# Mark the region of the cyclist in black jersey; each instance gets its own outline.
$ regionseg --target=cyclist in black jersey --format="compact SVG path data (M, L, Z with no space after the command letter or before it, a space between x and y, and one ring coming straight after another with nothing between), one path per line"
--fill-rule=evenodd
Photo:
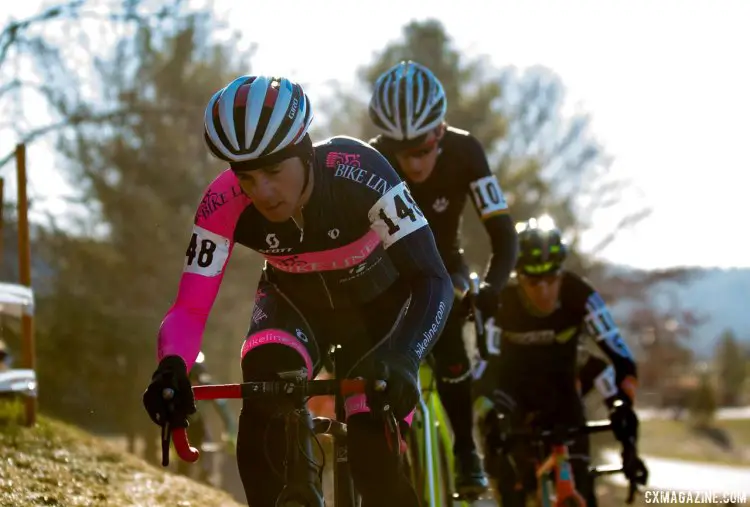
M283 77L241 76L214 94L205 110L205 140L212 153L230 165L207 188L196 212L177 297L160 326L158 341L158 366L142 399L153 422L183 428L196 406L187 374L200 350L203 331L233 249L239 244L258 252L267 260L256 291L251 323L240 354L244 381L275 380L292 371L313 378L322 369L323 355L333 344L342 346L336 357L337 374L347 378L362 377L368 380L367 395L347 398L349 468L364 507L385 505L416 507L419 499L402 471L398 449L390 449L382 418L385 409L407 422L419 398L417 375L420 362L438 340L453 302L452 287L426 220L404 184L384 157L365 143L352 138L337 136L314 146L307 132L312 118L311 105L301 86ZM239 418L237 460L249 505L273 506L284 480L273 471L282 469L285 445L282 414L292 406L285 398L245 401ZM176 391L169 405L161 397L165 387ZM373 389L377 379L388 381L384 392Z
M498 296L515 264L517 239L504 196L497 179L490 170L483 148L476 138L467 132L447 125L444 121L447 105L443 86L429 69L412 61L402 61L381 75L376 82L368 113L381 134L369 142L383 154L407 183L417 203L423 211L435 236L439 252L451 276L458 298L464 295L468 287L468 270L463 258L459 237L462 213L469 196L491 240L493 253L476 302L478 308L487 316L497 307ZM454 453L456 457L456 490L459 495L477 494L487 488L487 483L472 435L471 367L463 337L464 324L467 314L464 305L454 304L441 339L434 350L439 395L449 417L454 435Z
M489 331L487 347L490 354L486 367L477 384L485 410L479 409L480 426L485 430L486 467L490 476L496 481L503 505L509 507L525 505L525 494L535 490L532 473L520 463L529 465L523 444L506 450L499 436L498 413L512 426L577 426L586 422L581 394L584 381L587 391L596 380L591 378L592 371L579 371L579 341L584 334L592 337L614 367L614 376L609 385L602 385L616 437L622 443L627 475L634 477L645 469L635 453L638 420L632 407L636 388L636 364L603 299L587 281L562 267L568 251L560 233L548 215L518 225L519 253L514 276L501 294L499 307L494 313L494 327L500 328L499 334ZM596 505L588 464L589 449L588 436L576 438L570 450L576 487L590 507ZM605 384L610 379L605 376L598 381ZM496 449L505 451L498 455Z

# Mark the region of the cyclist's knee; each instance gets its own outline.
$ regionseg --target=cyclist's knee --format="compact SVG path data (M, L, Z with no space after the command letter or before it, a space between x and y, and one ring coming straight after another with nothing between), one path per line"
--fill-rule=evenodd
M245 381L278 379L280 373L306 369L308 379L312 379L314 367L313 360L305 345L295 336L285 331L277 329L264 329L250 334L246 339L242 348L242 367L243 377Z
M290 346L291 338L283 331L273 329L258 332L248 336L242 349L242 372L244 381L259 381L279 379L281 373L307 370L308 379L312 378L313 373L310 356L302 346ZM292 409L292 401L284 397L265 397L254 400L244 400L242 412L248 417L267 419L280 412Z

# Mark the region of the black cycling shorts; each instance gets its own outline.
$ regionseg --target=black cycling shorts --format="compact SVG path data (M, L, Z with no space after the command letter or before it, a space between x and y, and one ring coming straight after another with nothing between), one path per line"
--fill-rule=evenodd
M306 307L293 300L265 278L260 280L256 294L251 324L242 349L244 381L274 379L279 372L294 370L303 365L307 370L309 379L315 378L325 364L331 347L340 346L336 351L336 375L340 378L368 377L368 370L371 366L368 361L372 351L390 338L402 323L409 299L409 293L396 285L363 307L338 310ZM346 402L347 414L367 411L364 405L364 395L350 397ZM263 347L271 344L285 345L285 347ZM289 349L293 349L297 354L289 354Z

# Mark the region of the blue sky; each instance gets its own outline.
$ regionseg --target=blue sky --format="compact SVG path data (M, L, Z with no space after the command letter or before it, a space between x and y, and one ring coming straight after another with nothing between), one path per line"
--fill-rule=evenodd
M213 8L243 32L242 46L257 42L258 50L252 61L254 73L284 74L304 82L312 99L327 92L324 83L332 79L353 83L356 68L370 60L374 52L401 35L401 27L412 19L439 18L467 56L487 55L496 66L514 65L521 69L540 64L555 70L567 87L568 109L590 113L593 131L614 158L613 176L631 179L638 190L630 192L616 212L595 218L598 225L585 237L584 248L591 248L621 212L649 205L654 213L631 231L622 233L600 256L611 261L646 268L686 265L731 267L750 266L750 256L745 252L744 205L749 168L746 157L750 114L750 73L747 69L747 51L750 46L750 2L740 1L534 1L390 1L364 3L339 0L264 2L256 0L212 0ZM46 142L29 147L31 194L56 212L64 209L58 197L68 192L64 181L53 169L54 159ZM38 0L19 3L2 2L0 20L32 14L44 4ZM14 140L1 136L0 153L11 150ZM193 4L205 5L208 0L192 0Z

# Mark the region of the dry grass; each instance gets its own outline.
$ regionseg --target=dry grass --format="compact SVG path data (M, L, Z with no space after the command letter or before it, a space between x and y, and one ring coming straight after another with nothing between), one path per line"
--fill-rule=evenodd
M1 415L4 420L0 426L0 506L119 507L132 506L155 507L195 507L208 505L220 507L236 507L240 505L224 493L154 467L131 455L123 453L112 444L68 425L43 417L34 428L23 428Z
M642 454L669 458L744 466L750 465L750 421L744 420L736 420L716 421L711 425L724 431L732 443L732 449L724 449L700 433L696 433L689 423L680 421L666 420L648 420L642 422L639 440L639 449Z

